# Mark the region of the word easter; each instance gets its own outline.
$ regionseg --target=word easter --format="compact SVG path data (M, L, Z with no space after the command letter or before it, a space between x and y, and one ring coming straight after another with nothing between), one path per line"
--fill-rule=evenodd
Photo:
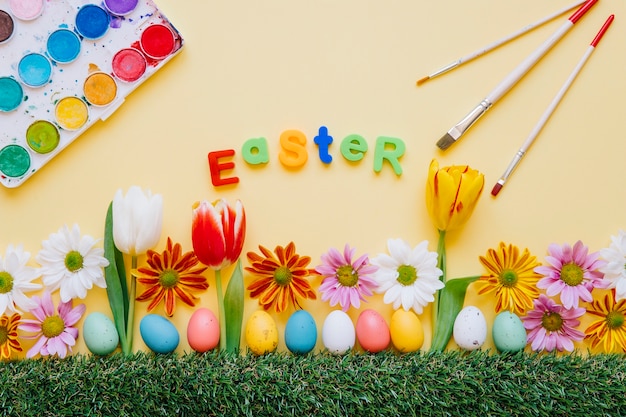
M298 130L285 130L279 137L280 150L278 156L279 161L286 167L290 169L296 169L305 165L308 160L307 141L305 134ZM384 161L387 161L398 177L402 174L402 168L398 160L404 155L406 147L401 139L383 136L376 138L374 154L374 171L378 173L382 170ZM208 157L212 183L215 187L239 183L238 176L223 176L222 172L235 169L235 163L231 160L235 155L235 149L224 150L209 152ZM249 139L243 143L241 153L245 162L251 165L267 164L270 160L267 140L263 137ZM340 153L347 161L356 162L360 161L368 150L368 143L363 137L357 134L350 134L343 139L340 144ZM321 126L313 140L314 144L317 145L319 159L325 164L332 164L333 158L329 149L334 140L329 134L327 127Z

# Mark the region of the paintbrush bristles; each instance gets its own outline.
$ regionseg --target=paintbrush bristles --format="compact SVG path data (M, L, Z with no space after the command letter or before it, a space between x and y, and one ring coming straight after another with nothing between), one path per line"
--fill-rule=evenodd
M430 76L426 76L422 78L418 80L417 79L416 85L419 86L430 79Z
M436 144L441 150L445 150L449 148L456 140L448 133L446 133Z

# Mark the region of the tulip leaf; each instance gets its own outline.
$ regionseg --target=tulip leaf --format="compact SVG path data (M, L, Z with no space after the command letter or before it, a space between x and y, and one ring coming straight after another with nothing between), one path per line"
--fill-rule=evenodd
M240 259L239 259L229 281L224 297L224 302L226 330L226 351L237 352L240 346L241 332L243 319L244 305L244 296L243 273Z
M122 349L125 353L127 347L126 330L126 326L128 310L128 296L124 263L122 254L115 246L113 238L113 233L112 202L108 208L105 225L104 242L104 256L109 261L109 265L105 269L105 279L107 286L107 293L116 329L119 335Z
M436 325L431 346L431 351L443 351L446 347L452 335L453 331L454 322L464 303L465 296L468 286L479 278L479 276L468 277L448 280L445 284L444 288L440 290L439 295Z

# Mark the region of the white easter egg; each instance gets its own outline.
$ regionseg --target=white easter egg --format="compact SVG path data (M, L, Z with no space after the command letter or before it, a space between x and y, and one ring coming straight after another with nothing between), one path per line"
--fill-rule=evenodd
M350 318L346 313L340 310L333 310L326 318L323 324L322 331L322 339L324 346L330 353L337 354L342 354L351 350L355 346L356 334L355 328Z
M485 317L481 310L474 306L467 306L460 311L455 320L453 330L453 338L459 347L465 350L475 350L481 348L485 341L487 336L487 325Z

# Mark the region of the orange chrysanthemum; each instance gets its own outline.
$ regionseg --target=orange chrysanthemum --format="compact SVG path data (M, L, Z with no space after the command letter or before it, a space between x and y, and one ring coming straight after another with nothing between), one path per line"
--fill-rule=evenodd
M617 351L626 352L626 302L625 298L615 303L615 296L614 289L606 294L603 299L597 298L592 302L591 307L587 308L586 312L599 318L593 322L585 329L586 338L590 340L591 346L593 349L602 342L605 353L609 353Z
M244 269L259 277L247 289L251 292L250 297L255 298L259 297L259 302L266 311L273 306L276 312L281 312L286 310L290 304L300 307L298 298L316 299L316 295L306 278L311 274L316 274L315 270L306 268L312 259L307 256L300 256L296 253L295 245L292 241L285 247L277 246L274 251L276 256L268 249L260 245L258 246L264 256L248 251L247 256L251 266Z
M0 359L4 360L9 359L17 352L22 352L22 348L18 338L17 330L21 317L19 314L15 313L10 316L4 315L0 316Z
M500 241L498 249L489 249L486 256L479 257L481 263L487 268L488 274L481 276L476 283L479 287L478 295L495 291L496 299L495 313L507 310L519 315L523 314L527 310L533 308L533 300L539 297L539 293L536 284L541 276L534 272L534 268L540 265L527 249L520 255L520 251L518 247L511 244L507 245Z
M169 237L166 250L161 254L151 250L147 250L147 262L149 267L138 268L136 272L137 282L149 286L136 300L141 301L152 300L147 309L151 311L164 299L165 313L170 317L174 314L176 298L188 305L193 307L198 299L190 291L205 291L209 286L206 276L201 275L207 270L207 266L196 266L200 263L193 250L182 254L182 246L178 243L174 245Z

